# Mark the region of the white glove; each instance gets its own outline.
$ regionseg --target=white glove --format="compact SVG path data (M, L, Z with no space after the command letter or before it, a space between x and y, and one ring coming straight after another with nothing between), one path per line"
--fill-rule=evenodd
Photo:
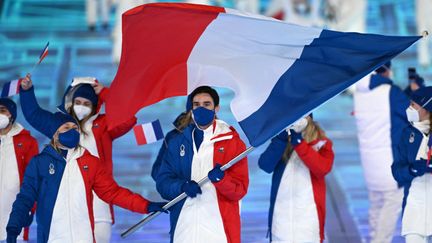
M293 129L295 132L300 133L306 128L308 124L308 119L307 121L306 117L304 117L298 120L290 126L286 128L287 133L290 135L289 129Z

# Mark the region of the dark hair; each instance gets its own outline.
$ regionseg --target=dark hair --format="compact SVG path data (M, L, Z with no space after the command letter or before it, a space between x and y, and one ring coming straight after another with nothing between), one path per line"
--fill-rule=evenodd
M187 97L189 98L190 96L190 101L193 101L194 96L195 96L198 94L205 93L209 94L212 98L215 106L218 106L219 104L219 96L216 90L208 86L201 86L192 91L192 93Z

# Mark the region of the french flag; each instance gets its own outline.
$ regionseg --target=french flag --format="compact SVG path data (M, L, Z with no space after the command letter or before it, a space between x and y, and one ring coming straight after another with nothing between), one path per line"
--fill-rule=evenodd
M252 146L258 146L303 116L307 114L404 50L418 40L421 36L398 37L368 34L339 32L290 24L272 18L244 13L231 9L202 5L175 3L155 3L142 5L125 12L122 17L123 25L123 41L121 61L106 104L107 115L109 126L113 127L132 116L141 109L169 97L188 95L198 86L206 85L231 89L235 94L231 104L231 110Z
M47 42L46 46L45 46L40 55L39 58L38 64L40 64L44 58L48 55L48 52L49 42Z
M19 93L19 91L21 80L19 79L20 80L15 80L8 82L3 85L3 87L1 95L2 98L9 97L15 95Z
M142 145L152 143L164 138L164 136L159 119L150 123L140 124L142 125L137 125L133 128L136 140L138 145Z

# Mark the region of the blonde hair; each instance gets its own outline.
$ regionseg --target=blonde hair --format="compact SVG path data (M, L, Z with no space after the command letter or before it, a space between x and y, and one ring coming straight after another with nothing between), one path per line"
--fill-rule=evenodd
M317 139L321 139L325 138L325 133L322 129L317 122L316 122L309 116L306 117L308 123L306 127L303 132L302 130L302 135L306 143L309 143ZM286 162L288 162L288 161L292 154L293 150L293 148L290 142L291 138L291 136L289 136L287 145L282 156L282 160Z
M190 111L182 115L178 118L178 120L175 125L175 128L180 132L181 132L192 122L192 118L191 111Z

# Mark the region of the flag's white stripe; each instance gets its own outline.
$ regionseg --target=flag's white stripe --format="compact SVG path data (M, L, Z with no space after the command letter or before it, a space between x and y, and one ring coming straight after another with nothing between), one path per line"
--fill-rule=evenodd
M11 96L16 94L17 92L18 80L15 80L11 81L9 88L8 96Z
M236 93L231 105L231 109L236 119L240 121L251 115L262 106L270 94L274 86L279 79L300 56L305 45L309 44L321 34L321 29L299 26L276 21L222 13L208 26L194 47L188 60L188 94L197 87L203 85L207 85L219 87L228 87Z
M145 123L147 124L143 124L142 126L147 143L152 143L157 141L152 124L150 123Z

